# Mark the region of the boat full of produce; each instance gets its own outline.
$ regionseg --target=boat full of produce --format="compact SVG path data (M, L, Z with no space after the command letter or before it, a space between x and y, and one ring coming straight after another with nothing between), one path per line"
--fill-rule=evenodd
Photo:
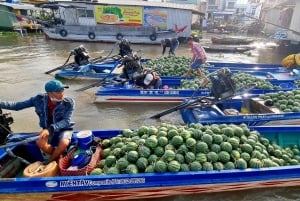
M114 102L123 103L179 103L186 99L191 99L191 97L201 97L210 95L213 84L220 85L217 80L214 84L209 79L206 86L202 85L207 79L179 79L162 77L162 89L144 89L136 86L131 82L116 82L113 80L108 80L102 83L97 92L95 102L100 103ZM241 72L233 74L226 68L224 68L214 72L222 72L228 70L230 78L234 84L236 92L239 93L245 89L247 89L247 93L257 96L261 94L282 91L286 91L298 88L299 82L294 80L287 81L277 80L268 80L256 77L250 74ZM206 72L202 72L207 76L212 75ZM252 86L254 82L256 86ZM252 85L251 89L248 88Z
M71 149L58 161L54 161L45 166L41 161L43 157L32 138L37 135L33 133L6 133L10 129L1 130L1 136L5 139L0 147L1 178L0 185L0 196L9 199L20 200L27 196L34 200L72 200L76 201L109 200L122 200L156 198L164 198L169 196L220 192L229 191L284 187L300 185L300 161L299 154L300 126L277 126L249 127L245 124L236 125L232 124L217 124L203 125L199 123L192 123L188 125L177 125L166 123L162 123L158 125L141 125L136 128L130 128L106 130L84 130L74 131L74 136L78 139L92 138L91 144L81 143ZM1 113L1 123L8 129L12 119L5 113Z

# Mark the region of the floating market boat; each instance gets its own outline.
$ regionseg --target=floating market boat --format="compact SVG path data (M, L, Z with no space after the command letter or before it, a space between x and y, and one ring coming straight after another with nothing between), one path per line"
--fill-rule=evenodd
M287 121L296 120L300 119L300 109L297 105L299 104L298 101L293 104L281 104L270 99L265 100L258 97L252 97L254 98L247 97L247 98L239 96L235 98L215 104L206 102L202 103L200 97L200 103L192 104L196 102L196 100L187 100L181 105L183 106L180 112L182 118L185 123L200 123L204 124L223 123L228 123L239 124L244 123L248 125L262 125L270 122L283 121ZM282 92L282 96L288 96L286 95L294 92L286 91L288 92ZM294 91L296 97L299 91ZM278 104L276 107L273 103ZM205 105L203 108L203 103Z
M208 84L207 87L201 87L203 80L195 79L181 79L162 77L162 89L148 89L138 88L129 83L111 82L111 80L107 80L107 82L102 84L96 93L95 103L102 103L114 102L123 103L171 103L182 102L184 99L192 97L198 97L209 96L213 87L212 85L218 85L218 82ZM247 90L247 93L255 95L281 91L286 91L298 88L298 85L292 80L288 81L284 80L268 80L247 76L241 74L232 75L232 82L236 82L237 87L239 88L238 93L247 88L254 83L257 85ZM208 75L210 75L223 70L227 68L223 68Z
M101 138L101 143L97 143L96 149L92 148L89 152L92 156L88 165L76 169L72 166L74 158L78 158L79 152L75 155L78 148L73 149L57 162L52 162L44 166L40 161L43 157L31 136L37 137L37 133L16 133L9 136L0 149L0 173L1 177L0 186L0 196L7 199L20 200L29 197L33 200L53 200L60 201L71 200L75 201L144 199L149 198L164 198L170 196L207 193L227 192L254 189L300 186L299 148L300 136L300 126L273 126L253 127L225 125L218 125L204 126L200 124L192 124L188 126L179 126L163 123L159 126L141 126L136 129L78 131L74 131L74 136L78 136L80 132L92 134L94 140ZM126 139L128 144L123 146L128 152L126 156L121 152L117 152L117 148L112 146L120 146ZM153 152L153 148L166 142L165 138L171 142L159 151ZM1 113L1 117L8 127L12 119L5 114ZM214 146L208 147L208 142L219 142ZM180 130L186 142L181 141L181 135L176 135ZM81 154L89 154L81 149ZM0 134L7 134L3 129ZM222 151L217 152L218 148L222 147ZM138 141L144 145L138 146ZM170 134L175 134L176 138ZM230 153L233 158L231 161Z
M214 62L210 62L202 68L208 72L212 72L224 67L230 68L233 73L242 72L248 73L255 76L262 78L284 80L291 80L298 79L299 75L295 69L293 69L296 73L291 70L287 69L279 64L260 64L238 63ZM67 66L63 68L56 72L55 76L58 77L68 79L101 79L107 76L112 78L120 73L114 71L116 67L120 64L121 60L115 59L113 61L109 60L99 63L93 63L85 65L79 67ZM153 69L163 75L161 77L172 79L171 78L181 79L182 74L178 75L168 75L168 70L163 70L166 72L162 73L154 64ZM151 59L142 58L140 62L147 67L150 67L149 64L145 64Z
M157 2L114 2L106 0L95 2L81 2L61 1L58 3L48 3L39 5L41 8L50 9L56 14L53 18L54 20L47 26L42 27L47 38L55 40L83 41L88 42L115 42L125 38L133 43L152 44L160 44L161 39L177 37L188 38L191 28L191 22L192 14L204 15L204 13L197 11L191 6L177 4L163 5ZM169 22L168 17L174 18L182 16L181 20L174 23Z
M240 96L236 96L235 87L232 83L233 81L220 74L213 74L210 78L213 83L212 88L212 99L203 96L193 100L186 98L182 104L176 107L176 110L180 110L182 118L185 123L200 123L204 124L221 123L228 123L239 124L244 123L248 125L262 125L269 122L280 121L287 121L300 119L300 90L277 91L277 92L261 94L258 96L251 95L247 96L242 95Z

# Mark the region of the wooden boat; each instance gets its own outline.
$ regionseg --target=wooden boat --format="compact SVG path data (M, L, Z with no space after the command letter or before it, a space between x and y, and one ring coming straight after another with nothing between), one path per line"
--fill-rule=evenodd
M221 37L223 38L212 37L211 40L213 44L217 44L234 45L246 45L254 42L255 40L256 39L249 38L233 37Z
M254 47L246 46L218 46L215 45L211 46L203 46L203 48L204 48L206 52L214 52L231 53L242 53L249 52L251 50L255 49Z
M260 153L269 158L262 164L263 159L255 159L247 165L244 159L237 159L236 166L233 163L233 169L225 169L218 163L213 169L203 170L177 169L176 173L167 169L165 172L142 173L112 174L84 174L74 176L72 171L66 171L62 165L64 160L69 157L70 152L59 161L59 169L54 170L58 165L54 162L42 169L44 166L37 162L43 158L30 136L36 136L36 133L17 133L13 134L17 140L1 145L0 154L0 160L1 166L0 197L8 199L19 200L24 199L24 196L29 197L33 200L52 200L61 201L68 200L79 201L83 200L87 201L98 200L122 200L156 198L164 198L169 196L208 193L266 188L286 187L299 186L300 184L299 146L300 138L300 127L296 125L294 126L282 126L240 127L251 134L247 140L252 143L255 136L260 141L254 141L265 151ZM95 138L101 138L102 142L94 153L93 156L104 156L104 141L107 139L115 139L124 133L137 133L139 129L146 128L142 126L136 129L110 130L93 130L92 133ZM28 174L26 170L36 164L40 165L31 171L37 170L41 175ZM209 128L199 125L193 125L196 127L189 127L195 130ZM50 172L55 173L55 176L49 176ZM176 128L174 124L171 128ZM187 128L181 126L180 129ZM81 132L75 131L74 134ZM132 167L134 163L130 163ZM165 125L162 124L159 128Z

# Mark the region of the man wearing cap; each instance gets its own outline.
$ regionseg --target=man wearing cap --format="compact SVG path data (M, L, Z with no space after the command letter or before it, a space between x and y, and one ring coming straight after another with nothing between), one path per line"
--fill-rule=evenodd
M138 77L136 77L135 81L135 85L138 87L143 87L145 89L161 89L162 87L162 81L158 74L156 72L152 71L146 69L142 75Z
M71 122L71 118L74 110L75 104L73 99L64 96L64 89L69 87L57 80L50 80L45 85L45 89L46 93L41 93L26 100L20 102L4 101L0 101L0 108L5 109L18 111L27 108L34 107L35 111L39 118L39 124L42 129L39 133L39 137L36 142L39 148L44 152L50 155L50 159L44 162L47 163L58 159L66 150L70 144L72 135L72 128L75 124Z
M177 38L167 38L162 40L161 41L161 46L163 47L162 54L163 55L164 55L167 47L171 48L169 50L169 56L171 55L175 55L175 51L178 47L179 46L179 42Z

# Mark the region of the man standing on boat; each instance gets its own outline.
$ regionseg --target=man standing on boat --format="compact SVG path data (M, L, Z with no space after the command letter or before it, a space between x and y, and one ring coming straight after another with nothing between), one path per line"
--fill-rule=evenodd
M196 70L199 77L202 77L201 66L201 65L206 63L206 61L207 57L206 52L202 46L198 43L194 42L192 37L189 37L187 40L187 42L189 46L190 47L192 52L192 56L191 60L192 64L191 64L189 69L182 77L186 78L195 70Z
M50 80L45 85L45 89L46 93L41 93L28 99L24 101L18 102L4 101L0 101L0 108L5 109L18 111L27 108L34 107L35 111L39 118L39 124L42 129L39 133L39 137L36 143L39 148L45 153L49 154L50 158L45 162L46 164L50 162L58 159L67 149L71 142L72 134L73 134L72 129L75 124L71 122L71 118L74 110L74 100L70 98L64 96L64 89L69 87L56 80Z
M163 47L162 54L163 55L164 55L167 47L171 48L169 50L169 56L171 55L175 55L175 51L179 46L179 42L177 38L169 38L161 40L161 46Z
M119 49L120 47L119 54L120 55L123 57L127 55L128 56L132 55L131 43L126 39L121 39L120 43L119 44Z

